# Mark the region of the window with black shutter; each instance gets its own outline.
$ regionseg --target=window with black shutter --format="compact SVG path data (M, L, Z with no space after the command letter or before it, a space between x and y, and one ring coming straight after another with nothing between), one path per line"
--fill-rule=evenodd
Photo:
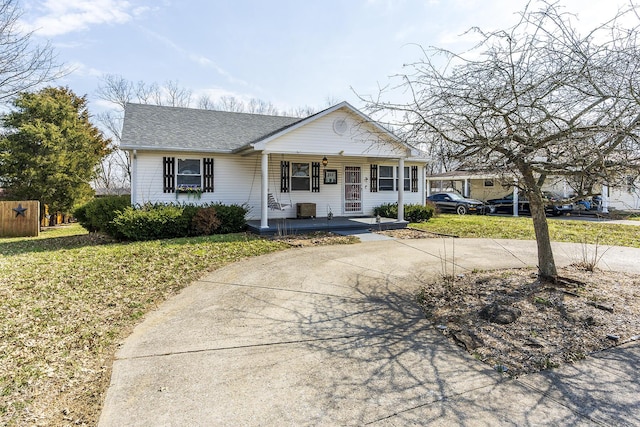
M163 193L171 193L175 192L175 157L163 157Z

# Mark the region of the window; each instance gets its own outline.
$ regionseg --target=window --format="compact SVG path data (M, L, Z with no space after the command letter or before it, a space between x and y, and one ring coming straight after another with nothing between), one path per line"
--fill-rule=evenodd
M484 187L493 187L494 185L494 180L492 179L485 179L484 182Z
M379 178L378 183L378 191L394 191L394 175L393 177L394 169L392 166L379 166L378 173Z
M201 168L200 159L178 159L178 165L176 178L177 180L176 184L178 189L200 189L202 185L201 182Z
M378 191L397 191L398 187L398 178L399 172L398 167L388 166L378 166ZM405 191L411 191L411 182L410 167L404 167L404 175L403 179Z
M409 172L409 167L404 167L404 174L403 178L404 182L404 190L406 191L410 191L411 187L411 178ZM396 167L396 176L399 176L399 169L400 168ZM396 187L397 185L397 177L396 179Z
M298 190L303 190L310 191L310 184L309 163L292 163L291 176L291 190L295 191Z

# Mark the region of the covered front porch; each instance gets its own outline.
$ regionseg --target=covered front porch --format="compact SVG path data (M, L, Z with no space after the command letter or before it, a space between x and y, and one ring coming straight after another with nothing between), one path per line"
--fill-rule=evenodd
M270 219L268 227L263 227L260 220L251 220L247 221L248 230L253 233L264 236L277 235L302 234L320 231L339 233L364 231L373 230L371 231L398 229L407 228L408 222L403 220L399 220L394 218L374 217L366 216L368 217L333 217L331 220L325 217L304 219L288 218Z

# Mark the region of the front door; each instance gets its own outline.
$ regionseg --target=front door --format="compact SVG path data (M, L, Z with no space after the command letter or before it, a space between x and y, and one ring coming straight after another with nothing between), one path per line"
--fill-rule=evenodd
M345 166L344 181L344 212L348 214L351 213L362 213L362 197L361 174L361 168L358 166Z

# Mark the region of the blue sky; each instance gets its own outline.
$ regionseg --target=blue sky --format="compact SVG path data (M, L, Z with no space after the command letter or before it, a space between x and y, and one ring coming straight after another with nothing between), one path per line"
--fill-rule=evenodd
M307 105L318 109L327 107L327 100L348 101L358 107L362 106L352 89L364 95L377 93L377 88L389 83L388 76L401 72L403 63L417 60L421 55L415 44L432 45L454 49L463 46L465 39L457 36L472 26L493 29L506 27L515 20L515 13L524 7L526 0L268 0L19 0L24 12L22 20L25 26L35 31L35 41L50 41L57 51L59 60L72 67L73 72L57 83L68 86L77 94L89 96L91 112L104 108L94 95L103 74L117 74L132 82L161 83L171 80L193 91L193 100L206 93L214 100L222 95L232 95L244 100L256 98L271 102L282 111ZM577 12L581 22L590 25L611 14L624 0L562 0L569 11Z

